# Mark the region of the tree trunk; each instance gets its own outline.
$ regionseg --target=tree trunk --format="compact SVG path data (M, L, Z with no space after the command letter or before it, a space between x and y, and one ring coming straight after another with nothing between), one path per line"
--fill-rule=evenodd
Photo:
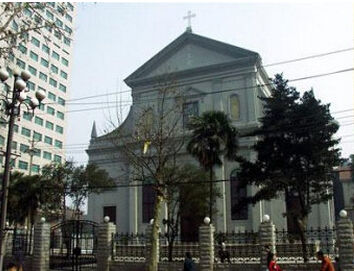
M157 256L158 258L157 251L157 244L159 236L158 237L158 232L161 215L161 211L163 199L161 195L157 195L155 202L154 213L154 219L152 228L151 239L151 248L150 257L148 260L148 271L158 271L158 267Z
M209 186L210 192L209 190L210 195L209 204L209 215L210 221L212 221L213 223L212 217L213 201L213 170L214 169L210 168L209 175L209 180L210 184Z
M173 252L174 238L172 238L169 243L168 246L168 261L171 262L172 262L173 259L172 254Z
M62 221L62 222L66 221L66 201L65 194L64 192L63 203L63 212L62 216L63 214Z
M300 217L296 217L294 218L296 227L298 231L301 241L302 246L302 250L303 258L305 263L308 262L307 242L306 234L305 233L307 226L307 216L305 216L301 218Z

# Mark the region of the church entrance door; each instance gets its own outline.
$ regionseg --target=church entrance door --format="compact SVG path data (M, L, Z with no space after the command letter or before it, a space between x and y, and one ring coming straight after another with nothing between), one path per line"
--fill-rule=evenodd
M70 271L96 270L97 237L98 224L94 222L85 220L68 220L53 226L50 233L51 240L50 241L50 269L53 270L72 270Z

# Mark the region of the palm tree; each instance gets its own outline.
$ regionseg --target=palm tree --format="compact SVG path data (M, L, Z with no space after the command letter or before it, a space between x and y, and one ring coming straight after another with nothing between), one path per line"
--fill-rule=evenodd
M230 120L224 112L218 111L207 111L200 116L192 118L188 126L192 131L192 135L187 147L188 152L197 159L202 167L209 172L210 191L209 213L210 219L212 219L212 215L213 185L212 186L213 178L213 167L222 165L220 155L224 154L228 160L235 160L238 147L238 135L236 129L231 124Z

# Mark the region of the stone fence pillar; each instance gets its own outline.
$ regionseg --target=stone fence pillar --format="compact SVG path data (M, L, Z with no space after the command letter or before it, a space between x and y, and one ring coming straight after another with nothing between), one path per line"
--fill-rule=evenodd
M260 236L259 234L260 241L259 239L260 247L260 253L261 257L260 262L260 271L267 270L267 259L268 253L269 251L275 253L276 251L276 242L275 227L271 220L270 219L269 215L265 215L264 214L262 223L260 225L259 232Z
M111 222L109 222L109 218L107 215L104 219L104 222L99 225L98 230L97 251L97 270L100 271L109 271L109 263L111 259L112 249L112 235L116 233L116 226Z
M146 267L148 263L152 256L151 250L152 244L152 234L153 224L152 226L153 221L151 221L149 225L146 227L145 234L146 239L145 252L145 259ZM156 240L155 240L157 248L156 262L158 263L159 261L159 238Z
M213 271L214 267L214 231L215 231L214 227L211 223L210 225L210 220L207 216L204 220L204 225L200 226L199 229L199 249L200 257L199 266L200 266L199 270L202 271Z
M347 212L343 209L340 213L340 218L337 224L337 240L339 248L339 263L341 271L354 271L354 243L353 224L347 216Z
M50 228L49 224L45 222L45 218L43 216L40 221L35 224L34 229L34 244L33 251L32 270L41 271L48 271L49 269L49 261L50 239Z

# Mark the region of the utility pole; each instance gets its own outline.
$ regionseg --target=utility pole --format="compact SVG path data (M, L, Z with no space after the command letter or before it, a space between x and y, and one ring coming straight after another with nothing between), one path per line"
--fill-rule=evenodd
M28 153L30 157L29 166L29 176L31 176L32 172L33 156L36 154L37 150L35 147L35 143L38 143L38 141L37 141L33 138L34 139L30 140L31 146L26 152Z
M8 198L8 186L9 186L11 154L12 142L15 118L20 115L21 105L24 105L27 109L33 113L35 108L38 107L41 102L45 97L45 93L42 91L37 91L34 98L28 99L25 92L27 83L31 76L28 72L15 70L14 73L14 80L12 92L7 90L6 96L2 95L1 99L5 105L5 112L9 117L9 121L5 160L4 170L2 182L1 212L0 217L0 271L4 270L3 269L5 247L6 225L7 204ZM9 77L9 73L4 69L0 69L0 79L3 84ZM29 101L29 104L25 103Z

